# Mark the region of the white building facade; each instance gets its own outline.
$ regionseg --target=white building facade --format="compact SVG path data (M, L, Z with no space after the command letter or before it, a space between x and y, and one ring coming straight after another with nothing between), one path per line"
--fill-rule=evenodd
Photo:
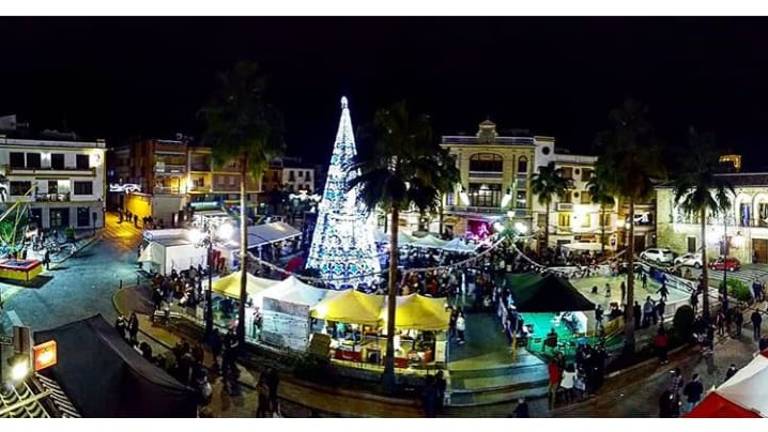
M104 140L90 141L73 141L6 138L0 134L0 165L6 178L3 186L6 193L1 197L7 207L18 200L29 204L30 218L46 229L62 229L68 227L77 229L100 228L104 226L105 199L106 188L105 167L106 148Z

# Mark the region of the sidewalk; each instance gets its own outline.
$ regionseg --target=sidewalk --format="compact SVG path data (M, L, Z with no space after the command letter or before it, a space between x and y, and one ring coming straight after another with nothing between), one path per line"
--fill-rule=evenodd
M292 417L329 416L358 417L422 417L422 411L412 400L405 403L389 403L384 398L343 389L323 387L315 384L297 380L287 373L282 373L278 394L281 400L288 403L282 404L283 415ZM138 312L140 333L168 349L183 341L195 344L200 342L180 332L174 332L172 328L152 323L146 313L139 308ZM131 287L116 292L113 302L118 313L128 316L133 309L128 305L138 303L130 294ZM243 372L239 381L245 389L244 393L255 394L255 389L261 372L238 364ZM204 364L209 368L212 364L212 355L206 347ZM253 401L250 410L255 414L257 406L257 398L252 396ZM216 385L221 382L217 378Z

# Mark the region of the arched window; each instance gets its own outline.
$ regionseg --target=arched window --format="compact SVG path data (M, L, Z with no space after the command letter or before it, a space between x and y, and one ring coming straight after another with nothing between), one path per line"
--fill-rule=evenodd
M528 171L528 162L527 157L523 156L518 157L517 168L517 173L520 174L526 174Z
M490 153L478 153L470 156L469 167L469 171L492 172L496 172L501 173L503 170L503 158L498 155Z

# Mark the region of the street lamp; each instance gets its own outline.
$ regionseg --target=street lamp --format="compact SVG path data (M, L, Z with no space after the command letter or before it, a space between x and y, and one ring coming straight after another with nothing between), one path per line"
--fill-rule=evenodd
M234 229L230 224L226 223L221 224L214 233L213 225L210 221L207 225L207 231L205 232L196 228L188 230L188 237L197 247L207 247L208 277L208 288L206 292L205 333L207 338L211 335L213 330L212 286L213 262L213 245L216 239L223 240L228 240L234 233Z

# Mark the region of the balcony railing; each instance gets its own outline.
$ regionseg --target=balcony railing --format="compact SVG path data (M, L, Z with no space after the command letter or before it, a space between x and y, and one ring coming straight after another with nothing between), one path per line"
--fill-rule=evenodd
M55 168L51 167L41 167L37 168L29 167L12 167L8 166L9 174L24 175L44 174L49 175L63 174L66 175L82 175L91 176L95 175L95 168L60 167Z
M35 201L40 202L70 202L70 193L45 193L47 194L38 193L35 197Z
M211 164L201 163L194 163L190 164L190 169L191 171L210 172L211 170Z
M498 206L490 207L468 206L462 206L455 205L451 206L447 206L445 210L452 212L461 212L483 214L495 214L506 213Z
M178 187L177 187L155 186L153 190L154 194L168 195L172 195L179 194L180 192Z
M573 209L573 203L564 203L560 202L556 204L556 210L559 211L572 211Z
M195 193L206 193L211 192L211 187L210 185L206 185L204 186L194 186L190 187L190 192Z
M495 179L501 179L504 173L500 172L475 171L470 171L469 173L469 177L472 178Z

